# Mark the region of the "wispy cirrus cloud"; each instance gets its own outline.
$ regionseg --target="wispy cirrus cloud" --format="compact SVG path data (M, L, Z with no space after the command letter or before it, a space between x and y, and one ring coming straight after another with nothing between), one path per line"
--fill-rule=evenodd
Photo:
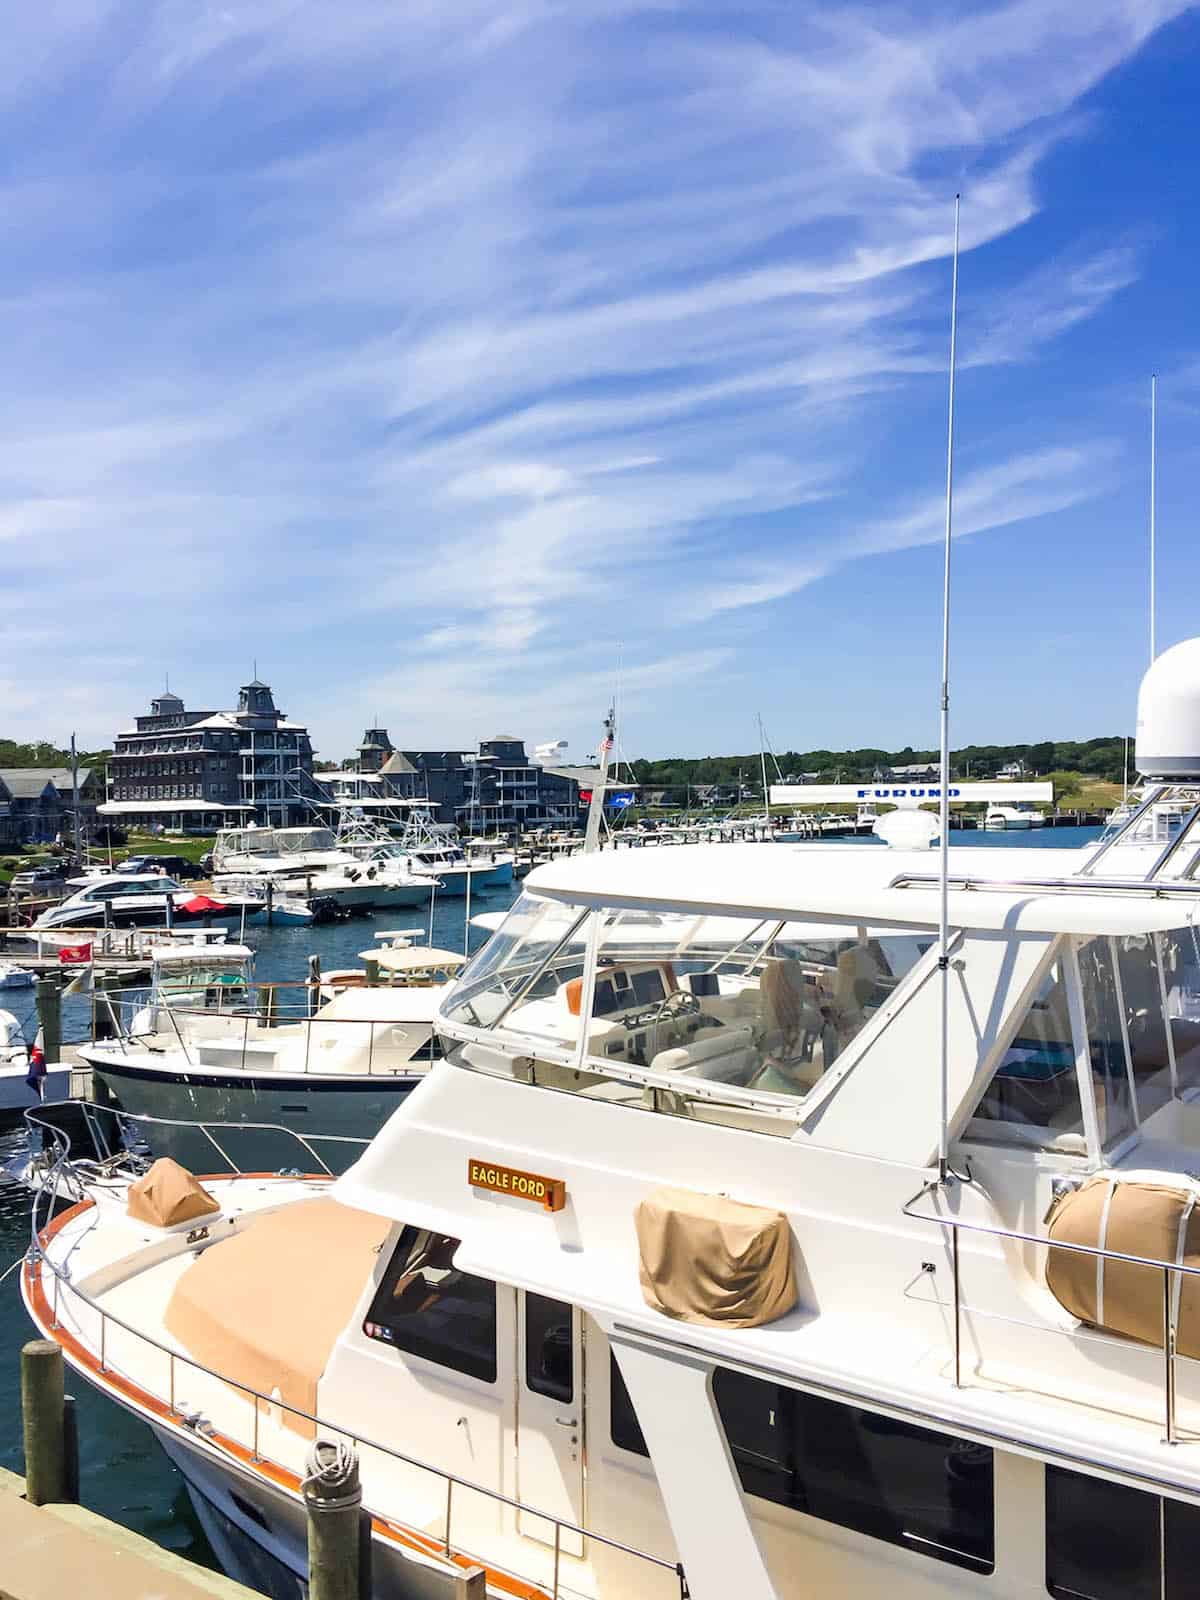
M9 354L6 449L0 461L0 540L20 553L19 604L133 621L145 661L95 667L96 739L124 720L167 666L196 699L220 700L247 656L265 657L290 707L318 706L325 749L342 750L387 689L396 733L453 722L462 741L472 718L558 727L589 698L569 657L582 638L617 639L657 694L665 671L729 679L739 613L779 604L854 560L925 541L930 477L898 444L884 507L867 471L941 369L951 193L962 186L967 251L1010 240L1039 213L1039 164L1065 141L1087 138L1079 102L1185 4L1003 0L963 16L935 7L754 6L737 14L612 0L526 0L522 3L256 0L237 6L110 2L22 13L11 46L25 68L0 90L0 126L12 158L0 187L11 243L0 263L0 335ZM1003 294L965 299L964 356L975 367L1033 365L1046 345L1099 316L1140 270L1134 242L1028 254ZM981 531L1074 505L1114 469L1106 447L1017 438L963 477L960 528ZM11 730L41 731L49 708L12 699ZM18 650L0 640L0 674L13 673Z

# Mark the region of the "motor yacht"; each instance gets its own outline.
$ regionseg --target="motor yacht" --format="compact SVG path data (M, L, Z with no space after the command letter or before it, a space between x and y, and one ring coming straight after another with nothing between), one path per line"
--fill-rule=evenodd
M927 850L732 845L584 855L537 868L504 924L443 997L437 1023L449 1050L353 1165L333 1182L283 1175L183 1180L188 1213L147 1209L161 1174L107 1181L39 1230L22 1282L32 1320L88 1381L149 1423L180 1471L226 1565L282 1588L307 1574L301 1488L314 1435L357 1450L371 1523L373 1596L453 1595L464 1566L483 1566L490 1596L795 1600L815 1594L924 1600L1041 1594L1095 1600L1192 1595L1200 1541L1200 898L1200 640L1188 676L1192 722L1159 739L1149 706L1143 771L1194 790L1183 827L1151 856L1134 835L1083 862L1072 852L997 852L957 848L948 884Z
M33 924L35 930L68 929L84 930L115 927L193 925L199 926L238 925L252 920L265 910L265 899L245 894L222 895L220 900L185 888L170 877L155 873L115 875L68 881L68 888L74 890L62 902L42 913Z

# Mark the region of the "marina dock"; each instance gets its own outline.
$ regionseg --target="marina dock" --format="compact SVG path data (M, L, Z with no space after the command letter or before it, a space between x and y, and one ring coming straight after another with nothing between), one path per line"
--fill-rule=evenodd
M77 1504L32 1505L25 1496L25 1479L0 1469L0 1549L4 1551L0 1588L2 1600L63 1600L64 1595L101 1596L108 1600L256 1600L252 1591L221 1574L202 1567Z

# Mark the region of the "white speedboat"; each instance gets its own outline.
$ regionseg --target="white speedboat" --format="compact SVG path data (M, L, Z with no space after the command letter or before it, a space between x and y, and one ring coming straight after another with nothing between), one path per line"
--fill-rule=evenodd
M42 913L33 925L35 930L120 928L142 926L235 926L255 918L266 906L262 897L232 894L218 899L190 890L160 873L109 875L105 877L67 882L73 892L57 905Z
M15 963L0 959L0 990L8 990L28 987L35 983L35 976L32 971Z
M1019 803L1009 804L992 803L986 810L984 824L985 829L991 831L1003 831L1039 828L1043 826L1045 821L1043 814L1031 805Z

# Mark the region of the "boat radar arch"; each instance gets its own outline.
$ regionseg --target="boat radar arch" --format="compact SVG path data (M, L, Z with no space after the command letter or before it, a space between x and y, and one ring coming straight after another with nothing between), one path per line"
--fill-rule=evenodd
M1136 769L1146 778L1164 781L1200 780L1200 637L1184 640L1157 656L1142 679L1138 699L1135 756Z

